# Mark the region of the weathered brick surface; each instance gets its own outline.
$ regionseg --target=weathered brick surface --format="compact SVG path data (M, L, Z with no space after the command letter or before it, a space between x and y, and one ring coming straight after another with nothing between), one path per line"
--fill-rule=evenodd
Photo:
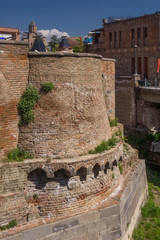
M47 217L51 217L57 220L82 213L97 207L104 197L109 195L115 187L117 183L117 180L122 178L117 167L118 161L123 158L123 153L122 142L114 148L102 154L91 155L74 158L52 161L48 162L41 159L26 160L22 163L1 163L0 170L0 203L1 201L0 210L0 225L6 223L10 220L15 218L20 222L26 222L24 221L35 219L41 216ZM69 226L74 226L77 221L73 221ZM127 160L125 160L124 165L128 166ZM48 173L53 172L51 179ZM64 224L63 228L67 228L67 224ZM34 199L35 193L37 197ZM59 229L58 226L54 229ZM86 169L84 174L82 172ZM114 173L114 180L112 177Z
M1 126L0 133L0 157L2 157L11 149L17 146L18 138L18 130L17 123L18 125L17 103L18 103L22 93L26 87L27 82L28 78L29 66L29 62L27 54L28 46L27 44L23 44L19 42L9 41L0 41L0 128Z
M131 78L122 78L120 79L116 79L116 111L116 115L118 118L120 123L126 124L127 125L131 127L135 127L136 125L136 104L135 87L134 80Z
M103 140L110 136L110 129L108 121L108 116L114 117L114 91L113 87L114 83L114 62L107 60L101 61L101 56L88 54L58 54L48 54L40 56L36 54L30 55L30 60L28 57L28 45L20 42L8 41L0 41L0 96L0 124L1 126L0 139L1 158L5 156L9 150L17 146L19 135L19 145L22 149L26 148L37 156L52 156L57 157L72 156L78 154L87 152ZM21 128L21 132L20 136L18 125L19 118L17 110L17 106L21 96L28 83L28 74L29 76L29 83L40 89L41 83L49 81L53 82L55 86L53 93L42 96L35 109L35 122L30 125L29 128ZM102 90L102 70L106 75L106 83L104 87L106 97L104 102L104 94ZM107 107L108 115L106 111L105 103ZM30 62L30 72L29 69L29 60Z
M110 119L114 119L115 117L115 60L111 59L102 58L101 66L102 78L103 89L105 97L105 102L107 110L108 115Z
M73 156L86 153L91 149L98 145L101 141L110 137L110 127L106 110L102 85L101 56L93 55L71 53L71 54L60 53L46 54L48 53L40 54L33 53L29 55L30 59L30 63L29 84L30 84L40 89L42 83L49 81L53 83L56 86L50 94L42 95L34 111L35 115L35 119L34 122L25 127L21 127L19 137L19 147L29 149L35 156L50 157L64 157ZM112 83L114 80L113 75L112 77ZM114 66L112 66L113 70L114 72Z
M112 195L106 197L104 194L103 199L97 208L93 209L88 212L69 218L56 222L52 222L56 219L48 219L48 225L43 225L47 223L47 219L41 219L41 221L31 221L30 225L15 227L10 233L6 231L4 232L0 232L0 239L4 239L7 240L12 239L16 239L14 236L14 232L18 233L16 236L18 240L23 240L27 239L34 240L59 240L63 239L68 240L103 240L101 239L116 240L120 239L123 240L128 240L132 233L134 227L138 219L140 212L140 208L144 203L146 199L147 193L147 181L146 176L145 165L144 161L140 161L137 166L133 166L128 172L123 175L123 179L122 183L121 188L116 188ZM129 189L130 194L127 193ZM37 229L36 226L40 226ZM108 212L110 214L105 214ZM8 236L13 235L10 237Z

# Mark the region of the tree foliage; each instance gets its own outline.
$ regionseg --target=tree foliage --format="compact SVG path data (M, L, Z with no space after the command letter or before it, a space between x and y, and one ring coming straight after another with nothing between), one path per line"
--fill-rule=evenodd
M56 36L58 35L52 35L52 36L48 44L48 45L51 49L52 51L57 50L55 49L59 46L60 40L61 39Z

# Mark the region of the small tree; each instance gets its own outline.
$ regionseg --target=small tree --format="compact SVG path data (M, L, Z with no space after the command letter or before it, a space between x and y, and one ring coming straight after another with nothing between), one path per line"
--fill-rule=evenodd
M57 48L59 44L59 40L57 36L56 35L52 35L52 36L48 44L52 51L53 49L53 51L57 49L55 48Z

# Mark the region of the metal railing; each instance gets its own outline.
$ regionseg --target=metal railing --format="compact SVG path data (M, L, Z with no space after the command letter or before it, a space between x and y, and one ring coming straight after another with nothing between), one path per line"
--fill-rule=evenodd
M160 88L160 79L155 78L154 80L145 79L143 80L138 80L138 84L140 87L144 87L149 88L149 87Z

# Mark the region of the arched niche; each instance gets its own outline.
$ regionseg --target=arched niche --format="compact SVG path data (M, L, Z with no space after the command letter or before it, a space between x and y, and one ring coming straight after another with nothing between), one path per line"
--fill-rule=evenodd
M118 166L117 160L114 160L112 164L112 170L113 170L115 169L113 168Z
M87 173L87 168L82 166L82 167L77 170L77 174L80 178L80 181L86 181Z
M97 162L93 168L94 177L96 178L99 174L100 168L100 166Z
M61 187L63 187L67 186L69 179L71 176L70 172L67 170L62 168L58 170L54 173L54 181L55 181L59 183Z
M34 169L36 170L31 171L28 175L28 179L29 181L34 182L35 186L37 189L41 189L45 187L46 185L47 179L47 175L46 173L43 169L39 168Z
M108 161L105 165L104 172L106 175L108 171L109 168L110 170L110 165Z

